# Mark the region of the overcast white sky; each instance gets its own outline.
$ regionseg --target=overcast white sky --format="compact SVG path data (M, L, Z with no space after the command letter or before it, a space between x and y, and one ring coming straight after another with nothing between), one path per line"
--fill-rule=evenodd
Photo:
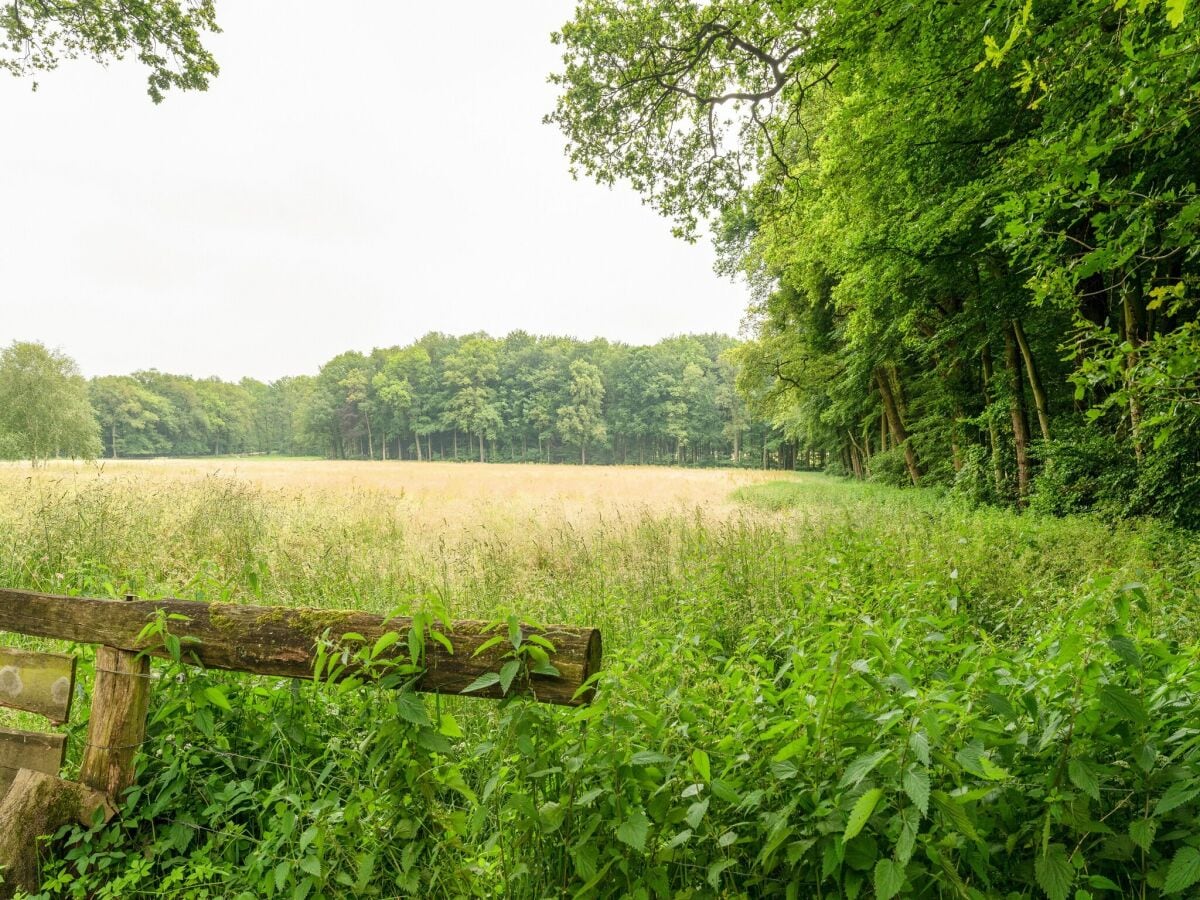
M104 68L87 61L66 62L32 93L30 83L0 74L5 137L0 143L4 190L0 232L0 341L39 340L73 355L87 376L151 368L202 376L273 378L310 372L342 350L405 343L428 331L505 333L513 329L642 343L680 332L736 332L746 303L746 288L714 275L709 244L686 245L628 187L611 190L570 178L558 129L540 124L555 96L545 78L559 60L548 34L571 16L572 0L522 0L515 2L317 4L308 0L218 1L222 34L210 39L223 70L206 93L173 93L157 108L145 94L145 71L132 62Z

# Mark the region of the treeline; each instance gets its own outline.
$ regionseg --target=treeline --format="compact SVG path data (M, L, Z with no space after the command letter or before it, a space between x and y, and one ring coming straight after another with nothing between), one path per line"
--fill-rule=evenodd
M756 340L735 350L741 385L762 414L805 447L827 452L832 470L899 483L947 485L978 500L1037 505L1057 513L1097 507L1118 514L1153 514L1200 526L1200 3L1078 0L890 3L843 0L765 4L743 0L651 5L601 0L583 5L557 38L565 50L556 120L568 137L573 162L603 181L627 178L686 233L711 220L725 267L747 274L756 288Z
M718 335L680 336L647 347L514 333L499 339L480 334L454 337L434 332L407 346L339 354L324 365L316 376L287 377L268 384L248 378L235 383L148 371L94 378L88 386L107 457L182 456L234 453L273 453L361 459L599 462L711 465L793 466L796 444L762 417L752 415L736 391L732 339Z

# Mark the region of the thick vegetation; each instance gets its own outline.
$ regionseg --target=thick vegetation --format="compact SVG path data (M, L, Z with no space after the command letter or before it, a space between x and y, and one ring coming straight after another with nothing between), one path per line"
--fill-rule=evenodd
M268 490L221 478L170 484L132 480L63 481L51 472L4 487L0 513L0 581L52 590L405 609L502 619L516 605L528 619L584 621L605 629L606 665L596 704L580 711L307 683L293 684L162 667L138 784L117 824L60 833L45 871L44 897L485 896L1075 897L1188 896L1200 878L1200 751L1195 724L1200 707L1194 640L1200 572L1196 539L1154 524L1107 526L1094 519L975 509L939 496L806 476L741 488L742 512L627 510L579 522L487 504L434 530L424 520L442 514L374 493Z
M968 495L1066 511L1098 506L1200 524L1200 130L1200 5L1183 0L1081 0L893 3L840 0L681 2L585 0L558 38L565 50L555 122L567 133L573 163L603 181L628 180L690 237L709 219L729 270L746 272L759 289L756 341L738 350L741 385L790 436L829 455L847 473L895 482L952 484Z
M649 463L736 463L793 465L795 447L761 417L752 416L735 389L735 369L726 356L736 342L718 335L682 336L644 347L513 333L500 340L479 333L459 338L434 333L406 346L339 354L313 376L286 378L267 384L248 378L236 383L149 372L93 379L90 393L102 429L106 456L186 455L267 452L367 459L451 459Z

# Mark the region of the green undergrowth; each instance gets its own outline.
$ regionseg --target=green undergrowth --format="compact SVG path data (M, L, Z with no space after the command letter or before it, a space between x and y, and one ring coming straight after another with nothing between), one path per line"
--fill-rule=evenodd
M1194 896L1200 881L1200 644L1196 643L1200 557L1196 537L1147 522L1111 526L1087 517L1059 519L962 506L938 495L808 476L742 489L740 516L638 514L585 529L547 522L409 545L415 561L392 561L381 551L399 532L371 503L321 504L334 543L306 536L307 501L214 484L118 513L132 532L91 529L71 506L105 507L105 496L63 497L34 515L10 504L0 514L0 581L84 593L172 593L230 602L302 602L501 619L512 610L528 620L595 624L604 629L606 657L595 703L579 709L414 694L397 684L353 686L250 678L157 663L149 738L121 818L109 826L66 828L47 846L43 897L857 897L1072 898ZM191 520L170 552L150 553L150 568L124 567L144 527L164 527L204 503L207 525ZM335 576L355 572L353 594Z

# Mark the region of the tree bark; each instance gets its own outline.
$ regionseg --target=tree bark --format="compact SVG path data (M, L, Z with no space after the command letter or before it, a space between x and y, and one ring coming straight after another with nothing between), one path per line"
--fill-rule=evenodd
M1021 362L1014 331L1006 328L1005 335L1005 350L1006 366L1009 372L1010 402L1010 412L1013 430L1017 469L1018 505L1023 506L1028 496L1031 478L1031 467L1028 455L1029 432L1021 374Z
M1011 324L1023 358L1027 377L1035 403L1042 439L1048 442L1051 438L1047 397L1035 364L1034 358L1020 320L1014 318Z
M886 415L895 444L904 447L906 466L912 482L914 486L919 486L921 474L918 456L910 442L892 391L889 376L882 369L876 368L876 381L880 391Z
M1136 364L1136 352L1141 343L1140 334L1140 324L1141 316L1132 291L1127 289L1123 293L1123 312L1125 337L1132 350L1125 358L1126 382L1129 398L1130 431L1136 460L1140 465L1144 458L1144 447L1140 434L1142 419L1142 409L1133 380L1132 374Z
M7 793L0 802L0 866L3 870L3 883L0 887L0 898L11 898L17 889L32 894L38 890L40 880L38 838L53 834L61 827L74 821L89 827L98 811L106 822L115 812L106 795L80 784L28 769L20 769Z

